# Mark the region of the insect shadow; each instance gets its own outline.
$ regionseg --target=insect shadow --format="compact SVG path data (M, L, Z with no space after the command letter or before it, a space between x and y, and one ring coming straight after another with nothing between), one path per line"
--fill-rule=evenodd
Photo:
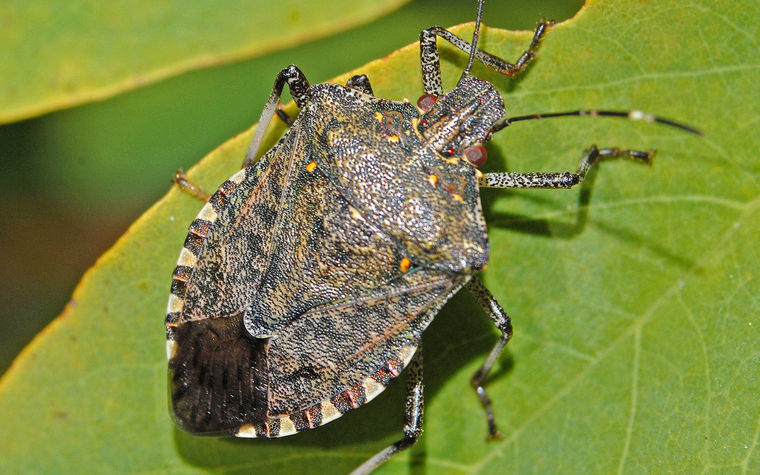
M541 195L509 190L481 190L481 201L489 228L500 228L537 237L566 240L575 238L583 234L589 223L589 214L593 207L592 197L597 177L601 168L592 168L578 188L575 211L566 212L569 219L553 218L538 218L521 214L493 211L494 203L498 200L513 198L547 205L550 201ZM693 259L674 253L663 246L656 240L647 238L642 234L612 225L600 219L593 219L594 228L621 242L633 243L645 248L657 256L682 269L694 269L697 265ZM508 171L507 161L499 149L489 149L489 167L501 171ZM571 202L574 198L567 196L567 203ZM567 159L572 162L572 155Z

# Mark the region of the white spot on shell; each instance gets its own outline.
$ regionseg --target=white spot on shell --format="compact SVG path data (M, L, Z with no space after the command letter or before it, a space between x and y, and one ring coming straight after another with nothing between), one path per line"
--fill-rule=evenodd
M196 256L186 248L183 248L178 259L177 264L190 267L195 267L197 260Z
M282 417L278 420L280 420L280 431L278 436L286 436L291 435L297 432L295 426L289 417Z
M170 360L175 356L176 352L176 342L172 340L167 339L166 344L166 350L167 360Z
M328 400L321 403L322 420L322 424L325 424L340 417L342 415L338 409Z
M215 222L218 216L212 205L208 202L201 210L197 216L198 219L202 219L211 222Z
M404 363L404 367L406 367L412 358L416 350L416 346L403 346L399 352L399 357Z
M182 310L184 306L184 300L180 298L173 294L170 294L167 306L167 314L170 313L178 312Z
M257 438L256 432L254 426L250 424L246 424L238 429L238 431L235 435L236 437L247 438Z
M385 389L383 385L371 378L366 378L362 383L364 388L367 402L373 399L378 395Z
M230 176L229 180L237 184L239 184L243 182L245 178L246 172L246 170L247 169L243 168L237 172L231 177Z

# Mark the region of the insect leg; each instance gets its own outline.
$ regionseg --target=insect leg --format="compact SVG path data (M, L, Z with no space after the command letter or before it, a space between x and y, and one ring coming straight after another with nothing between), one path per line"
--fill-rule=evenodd
M208 201L210 195L203 190L200 186L194 183L188 179L183 169L178 169L172 181L177 185L184 191L204 201Z
M513 331L510 317L478 278L473 277L466 286L469 291L488 314L492 321L501 332L501 336L492 349L486 360L477 372L473 375L471 382L486 412L489 435L489 439L501 437L495 422L490 400L483 386L488 374L502 352L507 343L511 338Z
M352 472L352 475L368 474L380 465L384 463L396 454L414 445L422 432L423 413L424 409L423 388L422 345L420 345L407 368L407 392L406 396L404 437L400 440L382 450L373 456Z
M280 106L279 104L276 110L276 113L277 117L283 121L288 127L292 127L294 123L294 120L289 117Z
M258 125L255 132L244 161L243 166L246 166L254 162L268 125L278 107L279 100L284 86L287 83L291 94L297 106L301 108L305 105L308 100L310 94L308 81L298 67L294 65L291 65L280 71L276 77L272 91L259 119Z
M355 75L346 82L346 86L369 95L374 95L369 79L366 75Z
M605 148L599 149L593 144L583 155L579 162L575 173L568 172L548 173L511 173L507 172L495 173L486 173L480 179L480 186L490 188L556 188L565 189L570 188L582 182L590 168L601 160L619 157L625 157L649 164L656 151L652 150L647 152L632 150L625 150L617 148Z
M440 96L442 92L439 53L437 47L437 36L441 37L469 55L472 44L439 26L435 26L424 30L420 34L420 51L423 81L425 93ZM476 50L475 57L482 63L507 76L513 76L523 70L527 64L534 56L539 43L550 26L555 23L551 20L543 19L539 21L528 49L524 51L514 64L496 56L480 50Z

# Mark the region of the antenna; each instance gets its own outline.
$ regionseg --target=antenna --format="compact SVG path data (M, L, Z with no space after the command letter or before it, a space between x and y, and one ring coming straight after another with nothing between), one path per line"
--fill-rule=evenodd
M638 110L622 111L597 110L593 109L583 109L579 110L553 113L534 114L505 118L495 123L489 132L493 133L503 129L515 122L529 120L572 116L611 117L615 117L624 118L635 121L642 121L652 123L658 123L680 129L701 136L702 132L694 128L680 123Z
M475 55L477 50L477 46L479 35L479 30L481 22L484 0L478 0L478 9L476 19L475 28L473 34L469 56L468 63L459 80L460 83L464 79L470 75L470 71L473 64Z

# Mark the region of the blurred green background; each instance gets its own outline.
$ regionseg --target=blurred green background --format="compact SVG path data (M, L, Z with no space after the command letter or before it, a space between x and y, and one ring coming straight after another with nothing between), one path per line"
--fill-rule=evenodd
M21 349L61 311L84 271L126 230L130 223L168 190L175 169L189 167L222 142L252 125L257 119L278 70L291 63L299 65L311 82L322 82L417 40L420 29L436 24L447 26L474 20L475 2L462 0L421 0L412 2L386 16L352 30L241 62L193 71L104 100L26 120L0 126L0 188L2 192L0 208L0 372L4 372ZM538 18L568 19L581 7L581 0L512 1L487 4L484 23L508 29L532 29Z

